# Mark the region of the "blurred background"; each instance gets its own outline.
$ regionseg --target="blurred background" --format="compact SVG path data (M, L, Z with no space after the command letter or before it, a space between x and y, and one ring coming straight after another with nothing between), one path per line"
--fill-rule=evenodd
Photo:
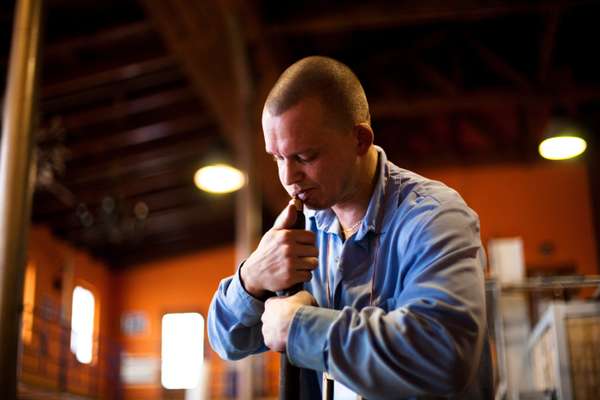
M597 49L600 1L449 0L445 1L316 1L290 2L263 0L45 0L42 22L34 135L37 168L24 282L19 385L19 398L187 399L276 398L278 390L278 355L268 354L240 363L226 363L210 350L204 329L209 302L220 280L231 274L287 202L272 161L265 155L259 119L263 101L279 74L292 62L309 55L329 55L349 65L362 81L370 103L376 144L382 146L393 163L454 187L480 216L482 238L490 256L488 313L494 342L499 398L593 398L600 390L600 326L597 308L586 308L597 295L600 216L600 53ZM579 339L592 359L562 382L551 361L534 358L545 339L541 325L558 329L571 312L571 307L583 307L587 318L548 353L574 358ZM224 162L241 170L241 191L217 194L200 190L194 178L200 167ZM10 51L17 1L5 0L0 5L0 90L7 87ZM547 160L538 152L541 141L554 135L580 137L588 145L581 155L565 160ZM535 378L519 380L528 353ZM556 314L555 301L568 308Z

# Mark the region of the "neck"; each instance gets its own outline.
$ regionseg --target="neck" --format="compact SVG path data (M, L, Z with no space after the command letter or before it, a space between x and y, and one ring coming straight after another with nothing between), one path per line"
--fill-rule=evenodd
M356 189L348 199L333 206L332 209L336 215L343 229L347 230L355 225L364 217L377 180L376 172L377 174L378 154L374 147L371 147L360 162L359 171L354 187Z

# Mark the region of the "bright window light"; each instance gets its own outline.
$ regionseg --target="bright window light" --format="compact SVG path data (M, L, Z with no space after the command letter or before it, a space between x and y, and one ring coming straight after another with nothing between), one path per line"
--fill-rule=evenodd
M213 193L229 193L240 189L245 184L245 176L240 170L225 164L216 164L201 168L195 173L194 180L197 187L202 190Z
M193 389L200 383L203 363L204 319L199 313L174 313L164 315L162 319L161 384L168 389Z
M27 265L25 275L24 285L23 304L24 308L22 316L22 339L24 344L30 344L32 340L33 330L33 324L35 295L36 275L36 270L35 266L31 261Z
M585 140L576 136L558 136L543 140L539 146L539 152L544 158L552 160L562 160L575 157L583 153L587 146Z
M94 316L95 302L93 294L90 291L79 286L76 286L73 292L71 318L71 350L76 356L76 358L79 362L87 364L91 363L92 359L94 324Z

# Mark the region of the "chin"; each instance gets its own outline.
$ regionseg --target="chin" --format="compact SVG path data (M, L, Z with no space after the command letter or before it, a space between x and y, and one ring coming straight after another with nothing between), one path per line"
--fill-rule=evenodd
M309 198L304 201L304 204L309 208L315 210L320 210L329 209L332 205L325 202L320 201L317 199L313 199Z

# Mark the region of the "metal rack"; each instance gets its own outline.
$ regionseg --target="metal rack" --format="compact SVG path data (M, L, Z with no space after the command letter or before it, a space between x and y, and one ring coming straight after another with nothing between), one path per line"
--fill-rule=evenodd
M486 279L486 295L488 322L488 331L494 343L496 355L497 385L495 397L496 400L511 398L508 383L508 372L506 346L501 299L502 295L523 294L542 291L597 287L594 299L600 292L600 275L593 275L583 276L578 275L574 276L532 277L518 283L500 284L496 278ZM526 398L536 398L545 399L554 397L552 390L539 390L526 393ZM574 397L559 397L563 399L570 399ZM530 344L533 337L532 334L529 342Z

